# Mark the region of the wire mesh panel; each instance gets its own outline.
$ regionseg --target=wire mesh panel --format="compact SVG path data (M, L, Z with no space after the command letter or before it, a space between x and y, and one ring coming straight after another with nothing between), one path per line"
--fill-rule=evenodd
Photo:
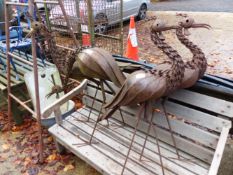
M121 0L96 0L92 2L92 7L94 19L95 44L96 46L105 48L106 49L115 54L122 54L122 31L122 15Z
M122 23L121 2L123 0L62 0L63 4L70 23L74 31L79 37L80 41L83 37L83 33L89 33L93 45L104 48L115 54L121 54L123 49L122 48L122 38L121 27L122 29L121 21ZM67 25L65 20L61 9L59 5L48 5L49 12L49 20L52 28L60 32L68 32Z

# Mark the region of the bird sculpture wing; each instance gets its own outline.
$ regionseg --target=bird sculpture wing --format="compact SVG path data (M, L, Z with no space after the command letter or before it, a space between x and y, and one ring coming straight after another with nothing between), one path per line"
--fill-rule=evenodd
M121 88L109 104L105 105L105 108L109 108L109 109L99 120L107 119L108 118L121 106L136 104L144 102L148 100L161 98L160 97L165 93L166 89L166 79L163 77L149 73L147 73L144 71L136 71L128 77L127 78L125 82Z
M123 83L125 79L125 77L121 71L112 55L103 49L99 48L89 48L91 49L86 49L81 52L78 56L77 60L80 67L81 71L84 75L89 75L91 79L92 78L96 78L110 80L117 86L120 87Z

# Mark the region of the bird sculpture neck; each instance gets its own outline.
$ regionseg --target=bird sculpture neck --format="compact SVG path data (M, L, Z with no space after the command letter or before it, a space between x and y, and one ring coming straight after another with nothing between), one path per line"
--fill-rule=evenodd
M176 31L177 39L178 37L179 41L189 49L193 55L193 56L192 60L187 62L186 64L186 68L187 66L192 69L199 69L199 78L201 78L204 74L206 70L207 66L207 60L204 53L202 51L198 46L194 44L185 36L183 32L183 28L181 27L179 27Z
M164 72L159 71L159 74L165 74L162 76L166 76L167 82L167 92L169 92L173 90L180 85L184 76L184 69L185 71L184 63L181 57L176 50L175 50L161 39L158 33L152 32L151 35L151 39L157 47L163 51L168 57L172 62L172 66L170 69L163 71ZM152 72L155 71L156 73L156 67Z
M47 58L52 57L52 54L55 53L58 48L57 48L55 39L53 33L44 25L43 24L38 34L38 37L45 55Z

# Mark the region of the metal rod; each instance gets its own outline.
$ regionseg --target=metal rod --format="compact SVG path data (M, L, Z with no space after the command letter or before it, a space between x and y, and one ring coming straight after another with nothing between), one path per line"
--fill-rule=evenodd
M120 0L120 21L121 19L120 24L120 53L122 57L123 55L123 51L124 47L123 38L124 37L123 34L123 0Z
M66 13L65 9L63 5L63 2L60 0L58 0L59 4L65 19L67 24L68 29L75 43L76 47L80 46L79 45L74 33L73 29L69 21L69 19Z
M141 116L142 110L145 110L145 104L141 105L137 115L137 119L134 131L130 144L126 157L123 167L121 174L122 175L123 175L124 171L126 167L126 164L128 160L130 153L131 150L133 145L134 140L137 130Z
M6 6L7 5L11 5L24 6L28 6L28 3L20 3L10 2L6 2L6 0L5 1Z
M81 20L80 13L80 4L79 6L80 0L75 0L76 4L76 12L78 20ZM77 20L78 25L77 28L78 34L80 37L80 46L82 46L82 35L81 22L78 22Z
M72 51L76 51L76 50L68 47L56 44L56 46L61 48L66 49Z
M173 131L171 125L167 112L165 107L165 103L167 99L167 96L166 98L162 100L162 106L166 120L168 124L168 125L171 135L173 143L174 146L178 157L179 160L180 158L180 157L176 142Z
M91 35L91 42L92 48L95 44L94 39L95 36L93 35L95 35L94 30L94 24L93 15L92 2L91 0L87 0L88 14L88 30Z
M32 46L32 50L33 66L34 79L35 87L36 105L36 114L38 125L38 129L39 147L39 160L42 164L43 160L43 140L42 133L41 118L40 100L39 91L38 73L37 61L36 52L36 46L35 35L33 32L31 35ZM34 13L34 0L29 0L29 12L32 17Z
M44 3L45 15L46 19L46 23L48 27L49 30L51 30L51 25L49 19L49 13L48 8L46 3ZM43 1L46 2L45 0Z
M11 129L12 125L12 114L11 110L12 106L11 101L11 95L10 97L11 91L11 83L10 68L11 70L10 59L11 59L8 54L6 54L7 64L7 84L8 100L8 129ZM9 21L8 10L8 6L6 2L6 0L4 0L5 4L4 7L5 5L5 13L4 11L5 15L5 25L6 41L6 53L8 53L10 49L10 44L9 27Z
M59 4L59 2L57 1L49 1L39 0L35 0L35 3L39 3L44 4L44 3L49 4Z
M12 99L13 99L22 106L29 112L33 115L36 116L36 113L30 108L24 103L26 102L23 102L18 98L12 94L9 94Z
M7 52L7 54L17 59L22 62L30 65L33 66L33 63L22 58L10 52Z
M95 33L95 36L100 36L111 39L118 40L119 40L119 37L112 36L98 33Z
M32 101L32 99L29 99L29 100L22 102L25 104L26 104Z

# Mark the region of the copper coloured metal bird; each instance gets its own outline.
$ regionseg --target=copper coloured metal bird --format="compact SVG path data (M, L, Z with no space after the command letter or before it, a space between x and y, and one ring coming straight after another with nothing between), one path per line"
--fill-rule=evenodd
M176 33L177 37L181 43L187 47L191 52L193 55L192 60L186 62L185 65L185 71L184 78L181 85L181 88L187 88L192 86L201 78L202 78L207 68L207 60L204 53L203 52L199 47L191 42L187 37L187 36L191 34L189 33L188 29L193 28L203 28L210 29L211 27L210 25L202 23L196 23L193 18L186 18L180 22L179 23L179 27Z
M195 23L193 19L191 18L186 18L180 22L176 30L176 34L181 43L185 45L190 50L193 55L193 57L191 61L187 61L185 64L185 68L184 77L181 84L179 88L187 88L192 86L203 76L205 71L207 67L207 61L204 54L200 48L199 48L187 39L186 36L190 35L189 31L187 30L190 28L205 28L209 29L211 27L207 24L199 23ZM163 110L165 115L171 132L173 133L169 119L168 114L165 107L165 103L168 97L166 97L162 100L162 104ZM180 156L177 148L176 145L176 142L174 137L172 137L174 145L176 148L176 150L179 160ZM144 148L144 146L142 151L141 156L143 155ZM146 142L144 142L145 146Z
M128 76L125 82L122 87L119 91L114 97L110 103L105 106L108 110L98 121L109 118L120 106L126 106L136 104L140 104L139 111L137 115L137 119L134 132L126 158L121 175L123 174L129 155L134 139L141 116L141 115L144 110L144 118L147 119L149 118L148 114L151 114L150 120L150 124L148 128L148 134L152 124L153 114L152 105L155 100L157 100L175 90L181 83L184 76L184 64L179 54L171 47L165 43L165 39L161 32L168 30L175 29L178 27L176 26L166 26L164 22L157 20L151 27L151 38L155 45L163 51L168 57L171 61L171 63L166 63L158 65L155 69L149 70L145 70L137 71ZM162 160L160 156L161 166L162 164ZM158 150L160 155L160 151L158 145ZM163 174L164 174L164 170L162 165ZM159 140L156 138L157 144Z

